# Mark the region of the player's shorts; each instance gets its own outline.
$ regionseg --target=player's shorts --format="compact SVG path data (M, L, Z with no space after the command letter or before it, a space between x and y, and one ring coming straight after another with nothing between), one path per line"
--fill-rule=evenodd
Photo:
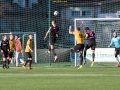
M84 44L77 44L73 47L75 51L79 50L80 51L84 49Z
M27 59L28 58L32 58L31 52L25 52L26 54Z
M115 48L115 51L116 55L120 54L120 48Z
M91 48L91 50L95 50L96 45L95 41L90 42L90 40L87 45L86 44L85 49L87 49Z
M8 56L8 51L3 51L2 56L3 58L7 58Z
M13 52L9 52L8 56L10 57L8 58L12 58L13 56Z
M56 41L56 37L51 37L50 40L50 45L54 45L55 41Z

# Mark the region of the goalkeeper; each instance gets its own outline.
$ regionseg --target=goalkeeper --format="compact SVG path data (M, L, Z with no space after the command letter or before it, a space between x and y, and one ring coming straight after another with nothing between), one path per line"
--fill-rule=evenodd
M119 65L120 63L119 58L116 56L120 54L120 37L117 36L117 32L113 32L113 39L112 37L111 42L109 46L107 47L110 47L114 45L115 49L115 57Z

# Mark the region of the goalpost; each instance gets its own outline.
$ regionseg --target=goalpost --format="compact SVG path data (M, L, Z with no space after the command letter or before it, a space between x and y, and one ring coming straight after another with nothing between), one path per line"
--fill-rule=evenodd
M1 38L3 34L6 34L8 37L9 40L9 36L7 35L13 34L13 36L17 34L18 36L19 34L19 36L22 40L22 49L23 47L22 53L22 57L24 61L25 59L25 51L26 43L28 39L28 34L32 34L33 36L33 40L32 47L34 52L32 54L33 59L36 64L37 62L37 49L36 36L36 32L12 32L8 33L0 33L0 37L2 41L2 38Z
M96 36L96 48L102 49L103 48L107 48L107 47L109 44L111 40L113 31L117 31L120 36L120 18L75 18L74 21L74 31L76 27L80 27L81 31L85 33L85 27L88 27L95 32ZM79 66L79 62L80 58L79 59L79 54L75 53L75 66ZM85 41L84 39L85 44L87 43L86 39ZM102 56L101 52L100 55L96 56L99 57L97 56ZM75 41L75 46L76 44L76 39ZM97 61L96 59L95 57L95 61Z

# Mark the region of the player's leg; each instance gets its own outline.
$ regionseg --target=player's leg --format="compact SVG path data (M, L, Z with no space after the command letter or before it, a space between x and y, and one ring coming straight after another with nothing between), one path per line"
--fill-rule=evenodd
M56 40L56 38L51 38L50 42L51 50L52 54L53 53L54 57L54 61L55 63L58 59L58 57L54 49L54 44Z
M81 44L79 49L80 53L80 67L77 69L81 69L82 68L83 60L83 54L84 44Z
M2 52L3 64L2 68L5 69L6 69L6 61L5 54L6 53Z
M89 44L87 44L84 49L84 59L83 63L85 66L86 62L86 55L87 51L90 47Z
M115 48L115 58L119 65L120 62L118 57L119 51L119 49Z
M9 69L9 65L12 60L13 52L9 52L8 55L8 67Z
M25 52L26 54L27 59L25 63L22 67L25 69L28 69L26 68L27 63L29 62L29 66L28 70L30 68L31 68L32 61L32 57L30 52Z
M95 54L95 42L93 42L91 46L92 56L92 61L91 66L92 68L94 64Z
M20 51L19 58L20 62L24 65L25 63L23 59L21 57L21 53Z
M6 51L4 53L4 57L6 62L5 66L7 70L9 68L8 64L9 60L8 55L8 51Z
M49 47L47 52L49 55L51 51L51 47L49 42Z
M74 53L79 53L80 52L79 49L79 45L77 43L70 51Z
M29 53L29 59L28 57L29 61L29 67L28 68L29 70L33 68L31 68L32 62L32 56L30 52Z
M16 66L14 67L18 67L18 63L19 57L20 52L16 52Z

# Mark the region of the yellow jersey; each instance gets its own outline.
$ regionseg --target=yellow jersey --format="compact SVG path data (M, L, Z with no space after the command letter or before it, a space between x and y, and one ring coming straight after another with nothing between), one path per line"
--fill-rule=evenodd
M25 50L25 52L31 52L31 51L28 46L30 46L31 50L32 48L32 40L28 39Z
M10 52L13 52L15 47L15 40L9 40L9 42Z
M78 45L79 44L84 44L84 36L85 36L83 32L79 31L74 31L73 34L75 37Z

